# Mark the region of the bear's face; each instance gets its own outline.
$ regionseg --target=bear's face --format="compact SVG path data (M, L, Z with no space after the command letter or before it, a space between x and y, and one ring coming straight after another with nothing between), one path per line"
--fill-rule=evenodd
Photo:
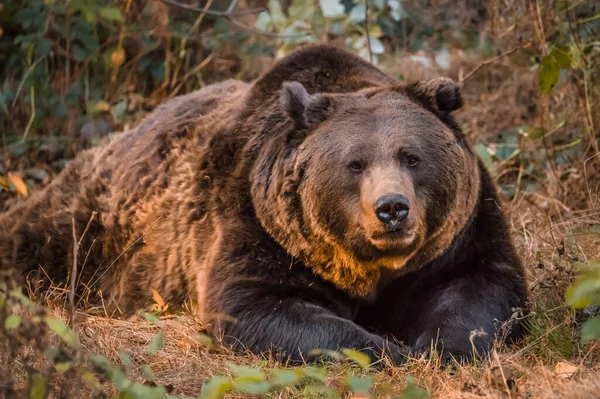
M305 177L299 189L305 220L310 221L311 229L329 241L341 246L360 260L369 261L379 258L407 258L422 246L428 235L436 231L447 218L452 218L451 205L456 194L458 180L465 180L464 171L471 169L462 147L453 131L431 112L416 104L403 95L393 91L385 91L374 95L347 95L335 97L333 107L335 111L310 134L299 147L297 161L304 169ZM397 268L405 262L395 262Z
M409 86L369 89L347 94L308 94L302 85L295 83L284 84L281 100L284 111L295 125L286 141L287 148L280 164L269 169L274 176L262 181L282 181L275 190L272 185L264 192L269 198L257 211L263 225L293 256L306 259L306 263L326 278L356 295L364 296L373 290L383 269L410 271L423 266L444 251L466 223L476 203L479 186L478 160L447 114L461 104L457 84L443 79Z

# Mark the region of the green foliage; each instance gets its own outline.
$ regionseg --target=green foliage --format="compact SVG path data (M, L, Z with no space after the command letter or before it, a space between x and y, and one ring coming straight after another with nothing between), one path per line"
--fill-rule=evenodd
M8 339L16 348L28 344L20 339L22 334L43 336L45 332L44 325L58 340L58 345L47 343L38 347L43 357L53 365L54 371L71 379L71 383L79 383L83 389L106 395L104 383L109 384L117 393L111 398L147 399L176 398L167 394L166 387L152 383L157 377L149 364L135 364L125 352L118 353L122 367L101 355L84 355L75 332L59 319L47 315L44 309L38 307L26 298L19 289L0 285L0 339ZM407 378L405 387L395 394L390 386L375 387L372 374L363 372L369 370L369 358L360 352L345 349L339 354L327 353L336 358L348 360L361 368L350 365L343 367L342 373L335 373L332 383L328 382L331 377L329 367L263 368L228 363L229 373L213 377L204 384L198 398L221 398L230 393L262 395L292 390L332 398L340 398L349 393L359 394L363 397L378 397L384 394L388 397L406 399L427 398L427 392L418 386L413 378ZM45 398L52 391L55 381L52 374L31 367L28 385L28 398ZM147 347L148 354L155 354L164 344L164 333L159 331L150 341ZM146 380L142 383L131 378L131 372L137 368ZM152 317L149 322L160 327L160 320ZM21 327L26 325L30 332L20 331ZM358 376L357 371L364 371Z
M402 3L397 0L368 0L368 11L364 2L353 2L338 0L319 0L318 4L314 1L294 0L285 13L282 9L279 0L269 0L268 5L268 11L263 12L259 17L256 23L256 28L267 32L278 33L282 36L276 40L277 55L282 56L298 44L306 42L318 42L321 37L343 37L348 50L356 53L365 58L377 63L380 55L385 52L385 47L382 41L384 37L388 37L397 33L393 28L398 22L407 16L402 7Z
M163 345L164 336L162 332L158 332L152 339L148 345L147 349L146 350L148 354L152 355L156 353Z
M574 283L566 290L566 303L576 309L598 309L600 306L600 260L593 260L588 264L579 264L580 272ZM583 343L600 339L600 314L590 318L583 324L581 334Z

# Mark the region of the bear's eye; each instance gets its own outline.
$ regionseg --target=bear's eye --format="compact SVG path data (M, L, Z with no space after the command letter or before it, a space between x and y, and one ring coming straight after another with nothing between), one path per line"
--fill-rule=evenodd
M351 171L356 172L361 172L363 168L363 166L361 162L359 161L352 161L348 166Z
M407 164L409 167L413 167L417 165L419 162L420 161L418 157L413 156L409 156L407 159Z

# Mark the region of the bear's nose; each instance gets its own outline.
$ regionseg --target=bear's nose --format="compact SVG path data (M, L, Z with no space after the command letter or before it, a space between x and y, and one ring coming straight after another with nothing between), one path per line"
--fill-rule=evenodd
M374 206L375 213L380 221L386 224L394 225L400 223L408 216L409 210L409 200L404 196L400 194L389 194L381 197L377 200Z

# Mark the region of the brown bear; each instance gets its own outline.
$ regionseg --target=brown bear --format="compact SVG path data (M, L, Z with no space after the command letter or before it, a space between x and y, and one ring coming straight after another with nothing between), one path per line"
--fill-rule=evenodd
M66 283L72 278L78 295L90 302L100 301L120 314L129 314L151 303L154 289L173 307L191 299L197 303L202 322L235 348L261 353L268 350L292 360L310 360L314 349L331 350L351 348L367 352L375 361L384 353L399 365L407 353L394 340L405 343L413 354L435 348L462 360L486 352L514 310L525 306L527 295L524 270L513 248L493 181L450 114L463 104L459 85L446 78L403 85L359 57L330 46L308 46L282 59L267 73L251 84L227 81L169 101L159 107L136 128L114 136L73 160L53 183L0 217L0 267L14 266L41 285ZM73 267L73 236L80 242L78 266Z

